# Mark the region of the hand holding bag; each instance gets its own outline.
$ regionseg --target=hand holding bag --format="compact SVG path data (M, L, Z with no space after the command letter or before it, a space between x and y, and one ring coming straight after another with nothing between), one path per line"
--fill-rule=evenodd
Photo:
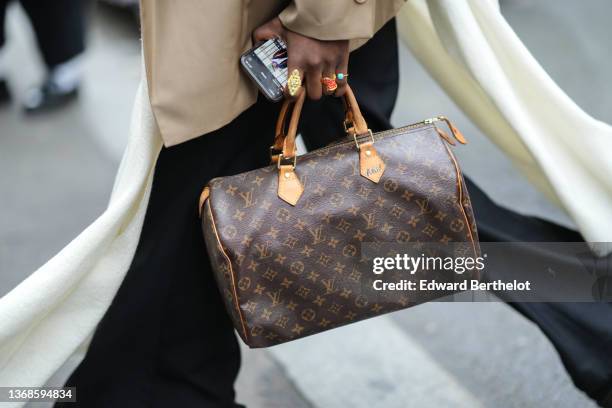
M233 176L213 179L202 191L200 206L203 232L217 282L237 331L246 344L252 347L266 347L439 298L445 295L434 291L391 291L382 296L372 286L375 275L361 252L362 243L464 243L473 257L479 256L477 232L468 194L458 163L449 146L455 141L435 123L446 122L456 140L466 143L460 133L447 119L440 117L396 129L373 134L367 127L350 87L345 97L347 139L296 158L295 140L305 92L294 102L286 101L282 107L271 155L276 164ZM291 114L287 132L285 125L290 110Z

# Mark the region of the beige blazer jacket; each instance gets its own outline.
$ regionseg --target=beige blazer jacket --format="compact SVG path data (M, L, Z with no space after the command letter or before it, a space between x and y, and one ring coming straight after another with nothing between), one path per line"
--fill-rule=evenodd
M141 0L142 34L145 65L151 105L165 145L172 146L215 130L227 124L256 101L257 89L241 71L239 64L240 55L252 46L251 35L254 29L277 15L288 29L321 40L350 39L352 49L362 44L398 12L404 0Z

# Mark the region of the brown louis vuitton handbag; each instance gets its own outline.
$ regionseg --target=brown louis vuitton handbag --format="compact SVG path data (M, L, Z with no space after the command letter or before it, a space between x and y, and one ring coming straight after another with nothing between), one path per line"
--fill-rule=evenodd
M246 344L253 348L270 346L439 298L445 295L434 291L387 291L382 295L371 286L376 277L361 252L362 244L442 242L459 242L467 245L475 257L479 252L476 227L467 190L458 163L449 146L455 144L454 140L435 124L446 123L455 139L465 144L462 134L445 118L439 117L404 127L374 134L369 130L350 88L345 98L347 139L297 157L295 141L299 118L304 101L304 91L295 102L284 102L278 122L275 140L271 150L273 165L233 176L213 179L203 190L200 200L202 228L216 279L235 327ZM288 129L284 125L290 114Z

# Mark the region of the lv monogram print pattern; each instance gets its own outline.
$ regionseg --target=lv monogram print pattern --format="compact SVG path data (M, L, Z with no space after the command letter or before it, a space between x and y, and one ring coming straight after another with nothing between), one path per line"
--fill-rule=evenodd
M434 293L408 294L399 291L382 296L372 288L373 273L359 252L363 243L467 242L473 250L478 251L477 234L467 190L450 151L431 125L415 129L402 129L375 135L375 146L387 167L378 185L360 175L359 156L354 143L335 144L298 158L296 172L304 186L304 193L294 208L277 197L277 168L272 166L229 177L213 179L209 184L210 195L202 212L203 230L218 284L236 328L245 342L252 347L265 347L302 337L370 317L409 307L441 296Z

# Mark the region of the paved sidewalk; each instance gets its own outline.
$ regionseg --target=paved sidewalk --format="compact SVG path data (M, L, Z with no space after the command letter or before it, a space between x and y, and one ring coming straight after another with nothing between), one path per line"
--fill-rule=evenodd
M572 385L555 351L539 330L504 304L455 304L431 303L267 350L244 350L242 371L237 385L239 402L248 402L249 408L442 407L589 407L594 405ZM8 291L71 240L104 210L127 134L131 105L140 73L138 30L129 16L103 9L94 14L87 60L87 78L80 101L60 113L25 121L15 105L0 112L0 296ZM607 77L612 70L612 54L607 39L612 38L612 27L608 24L612 3L606 0L546 2L531 0L502 0L503 10L510 23L547 70L582 108L596 117L612 124L612 87ZM404 48L401 53L402 82L399 101L393 119L398 126L443 112L453 119L471 141L470 146L456 149L464 168L495 200L523 212L542 215L570 225L568 218L526 183L503 155L456 108ZM41 75L26 19L15 5L9 11L10 65L9 78L16 94L20 94ZM61 383L64 372L55 379Z

